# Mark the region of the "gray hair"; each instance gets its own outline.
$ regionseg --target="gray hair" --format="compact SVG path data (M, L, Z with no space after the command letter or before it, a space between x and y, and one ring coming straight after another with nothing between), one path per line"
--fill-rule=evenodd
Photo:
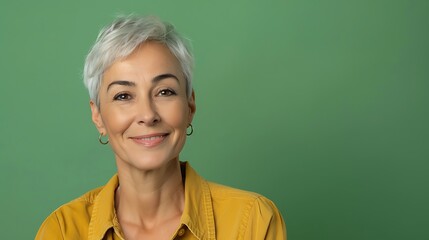
M164 22L153 16L147 17L141 17L132 16L128 17L120 17L111 24L103 28L100 32L95 43L86 58L84 69L84 83L89 92L90 98L99 108L99 90L104 71L112 65L117 60L129 56L138 46L147 41L156 41L165 44L180 63L186 82L186 88L187 96L190 97L192 92L192 79L193 57L187 42L174 28L171 24Z

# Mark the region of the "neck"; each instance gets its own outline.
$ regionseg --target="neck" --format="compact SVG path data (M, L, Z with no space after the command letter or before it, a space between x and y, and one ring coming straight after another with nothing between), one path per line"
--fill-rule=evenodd
M124 169L118 167L118 174L120 185L116 193L115 205L118 217L120 221L135 225L141 226L145 228L152 228L174 219L180 218L184 207L184 192L179 161L173 161L163 168L154 170L146 171L137 170L135 171L119 171Z

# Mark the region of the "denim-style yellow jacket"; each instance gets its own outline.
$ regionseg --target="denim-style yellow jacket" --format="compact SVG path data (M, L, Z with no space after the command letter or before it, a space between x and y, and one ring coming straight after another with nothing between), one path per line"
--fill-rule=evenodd
M200 177L191 167L188 163L182 163L186 167L185 192L185 207L178 227L171 239L197 240L233 240L237 239L250 240L286 240L286 230L284 220L273 202L258 194L232 188L209 182ZM113 240L124 239L116 216L114 200L115 191L119 184L117 175L114 175L105 186L93 190L55 210L42 224L35 239L51 240L64 239Z

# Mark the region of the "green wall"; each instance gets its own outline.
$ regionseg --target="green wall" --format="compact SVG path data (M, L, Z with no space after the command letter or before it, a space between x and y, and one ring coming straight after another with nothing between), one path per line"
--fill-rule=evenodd
M87 94L81 79L83 61L100 28L121 13L155 14L172 23L185 35L191 39L196 58L195 87L198 108L194 125L195 133L189 139L180 159L190 161L200 174L213 181L261 193L275 201L285 218L290 239L428 239L429 164L429 1L338 0L316 1L158 1L152 4L141 1L82 1L1 1L0 6L0 132L1 227L3 239L32 239L44 218L60 205L107 181L115 171L113 155L109 148L98 143L96 130L91 121Z

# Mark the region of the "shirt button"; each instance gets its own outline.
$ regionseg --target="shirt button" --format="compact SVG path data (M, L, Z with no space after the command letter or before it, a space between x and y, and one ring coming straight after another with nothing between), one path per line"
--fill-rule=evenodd
M182 237L185 233L185 229L181 228L180 230L179 228L178 235L180 237Z

